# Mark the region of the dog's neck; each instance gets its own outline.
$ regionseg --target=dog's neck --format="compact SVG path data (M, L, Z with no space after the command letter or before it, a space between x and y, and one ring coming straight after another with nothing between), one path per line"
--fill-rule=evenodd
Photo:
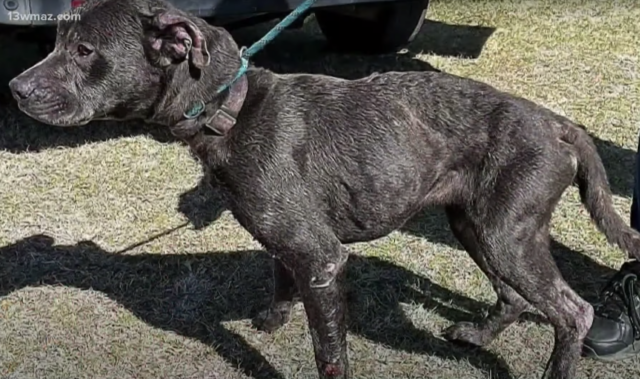
M229 84L227 89L221 92L222 99L214 99L214 101L207 103L203 100L198 100L192 104L188 110L183 114L184 119L169 127L173 135L186 141L191 144L191 140L197 139L200 134L207 135L226 136L235 125L239 114L245 101L248 90L248 80L244 74Z
M232 91L237 91L237 86L231 86L228 90L218 93L219 88L228 83L236 76L241 67L240 50L228 32L217 28L209 28L206 33L207 45L212 47L210 64L199 70L192 68L187 60L166 70L164 79L165 87L164 95L156 104L150 121L171 127L185 119L185 112L189 112L195 104L203 103L210 107L217 109L223 104ZM171 91L167 89L176 89Z
M163 95L154 107L151 122L167 126L173 135L187 143L195 155L209 168L222 164L227 159L227 150L224 142L227 138L218 138L227 135L235 125L238 116L248 94L249 80L246 73L237 78L242 62L239 49L235 42L227 32L221 29L212 28L207 39L207 46L212 46L211 63L198 72L192 72L189 61L170 67L165 73ZM224 90L219 90L224 86L228 87Z

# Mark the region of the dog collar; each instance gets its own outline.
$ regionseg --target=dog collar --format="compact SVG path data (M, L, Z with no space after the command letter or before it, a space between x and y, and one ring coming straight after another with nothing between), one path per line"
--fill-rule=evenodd
M193 120L205 114L205 118L202 124L206 130L218 135L222 136L226 135L237 122L237 118L243 106L248 90L248 80L244 74L229 87L227 98L217 109L213 110L210 116L205 113L209 113L207 105L201 100L195 103L183 116L189 120Z

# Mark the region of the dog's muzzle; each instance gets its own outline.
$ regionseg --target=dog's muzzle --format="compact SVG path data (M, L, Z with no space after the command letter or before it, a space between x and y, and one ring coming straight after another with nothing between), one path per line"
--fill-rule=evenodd
M56 125L67 126L68 122L62 122L63 118L74 114L76 109L70 95L61 90L54 85L45 81L40 81L30 77L22 78L19 76L10 81L9 85L12 95L16 101L20 110L29 116L41 122L52 125ZM84 121L73 124L84 124Z

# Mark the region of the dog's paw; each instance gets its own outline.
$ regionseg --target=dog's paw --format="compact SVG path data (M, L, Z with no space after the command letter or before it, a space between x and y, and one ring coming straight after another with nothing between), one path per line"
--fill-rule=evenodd
M290 321L290 313L270 309L260 313L253 321L253 324L256 329L269 333L273 332L280 328Z
M477 324L470 322L459 322L444 330L442 334L445 339L451 342L460 343L480 347L487 345L491 340L491 335L490 331L486 330Z

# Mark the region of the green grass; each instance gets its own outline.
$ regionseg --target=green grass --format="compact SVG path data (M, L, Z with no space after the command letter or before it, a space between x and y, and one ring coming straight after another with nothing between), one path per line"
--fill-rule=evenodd
M292 323L270 336L251 328L250 317L267 305L271 291L268 258L226 211L218 218L215 199L194 189L202 172L183 145L166 138L166 133L138 125L98 123L83 128L63 130L37 124L6 105L0 106L0 213L0 378L210 378L315 378L312 350L302 307L297 305ZM303 31L287 31L255 59L257 64L281 72L320 72L345 77L359 77L377 70L426 70L431 65L445 71L482 80L542 104L587 126L605 161L619 211L628 218L633 163L640 120L640 39L640 6L628 2L564 1L442 1L434 1L422 34L401 54L373 57L335 55L324 51L322 38L311 19ZM478 317L495 299L489 283L452 238L440 211L419 217L401 231L369 244L353 244L350 265L350 357L356 378L539 378L552 348L552 329L534 312L503 333L489 348L479 350L456 347L439 338L440 330L454 322ZM621 252L607 245L580 205L574 188L566 193L553 219L553 252L565 277L580 294L591 300L604 279L625 259ZM619 363L580 362L578 378L628 378L640 376L640 360L633 359ZM5 39L0 47L4 78L28 66L33 49ZM238 40L248 44L266 32L269 25L237 32ZM134 248L127 247L192 219L201 228L183 227Z

